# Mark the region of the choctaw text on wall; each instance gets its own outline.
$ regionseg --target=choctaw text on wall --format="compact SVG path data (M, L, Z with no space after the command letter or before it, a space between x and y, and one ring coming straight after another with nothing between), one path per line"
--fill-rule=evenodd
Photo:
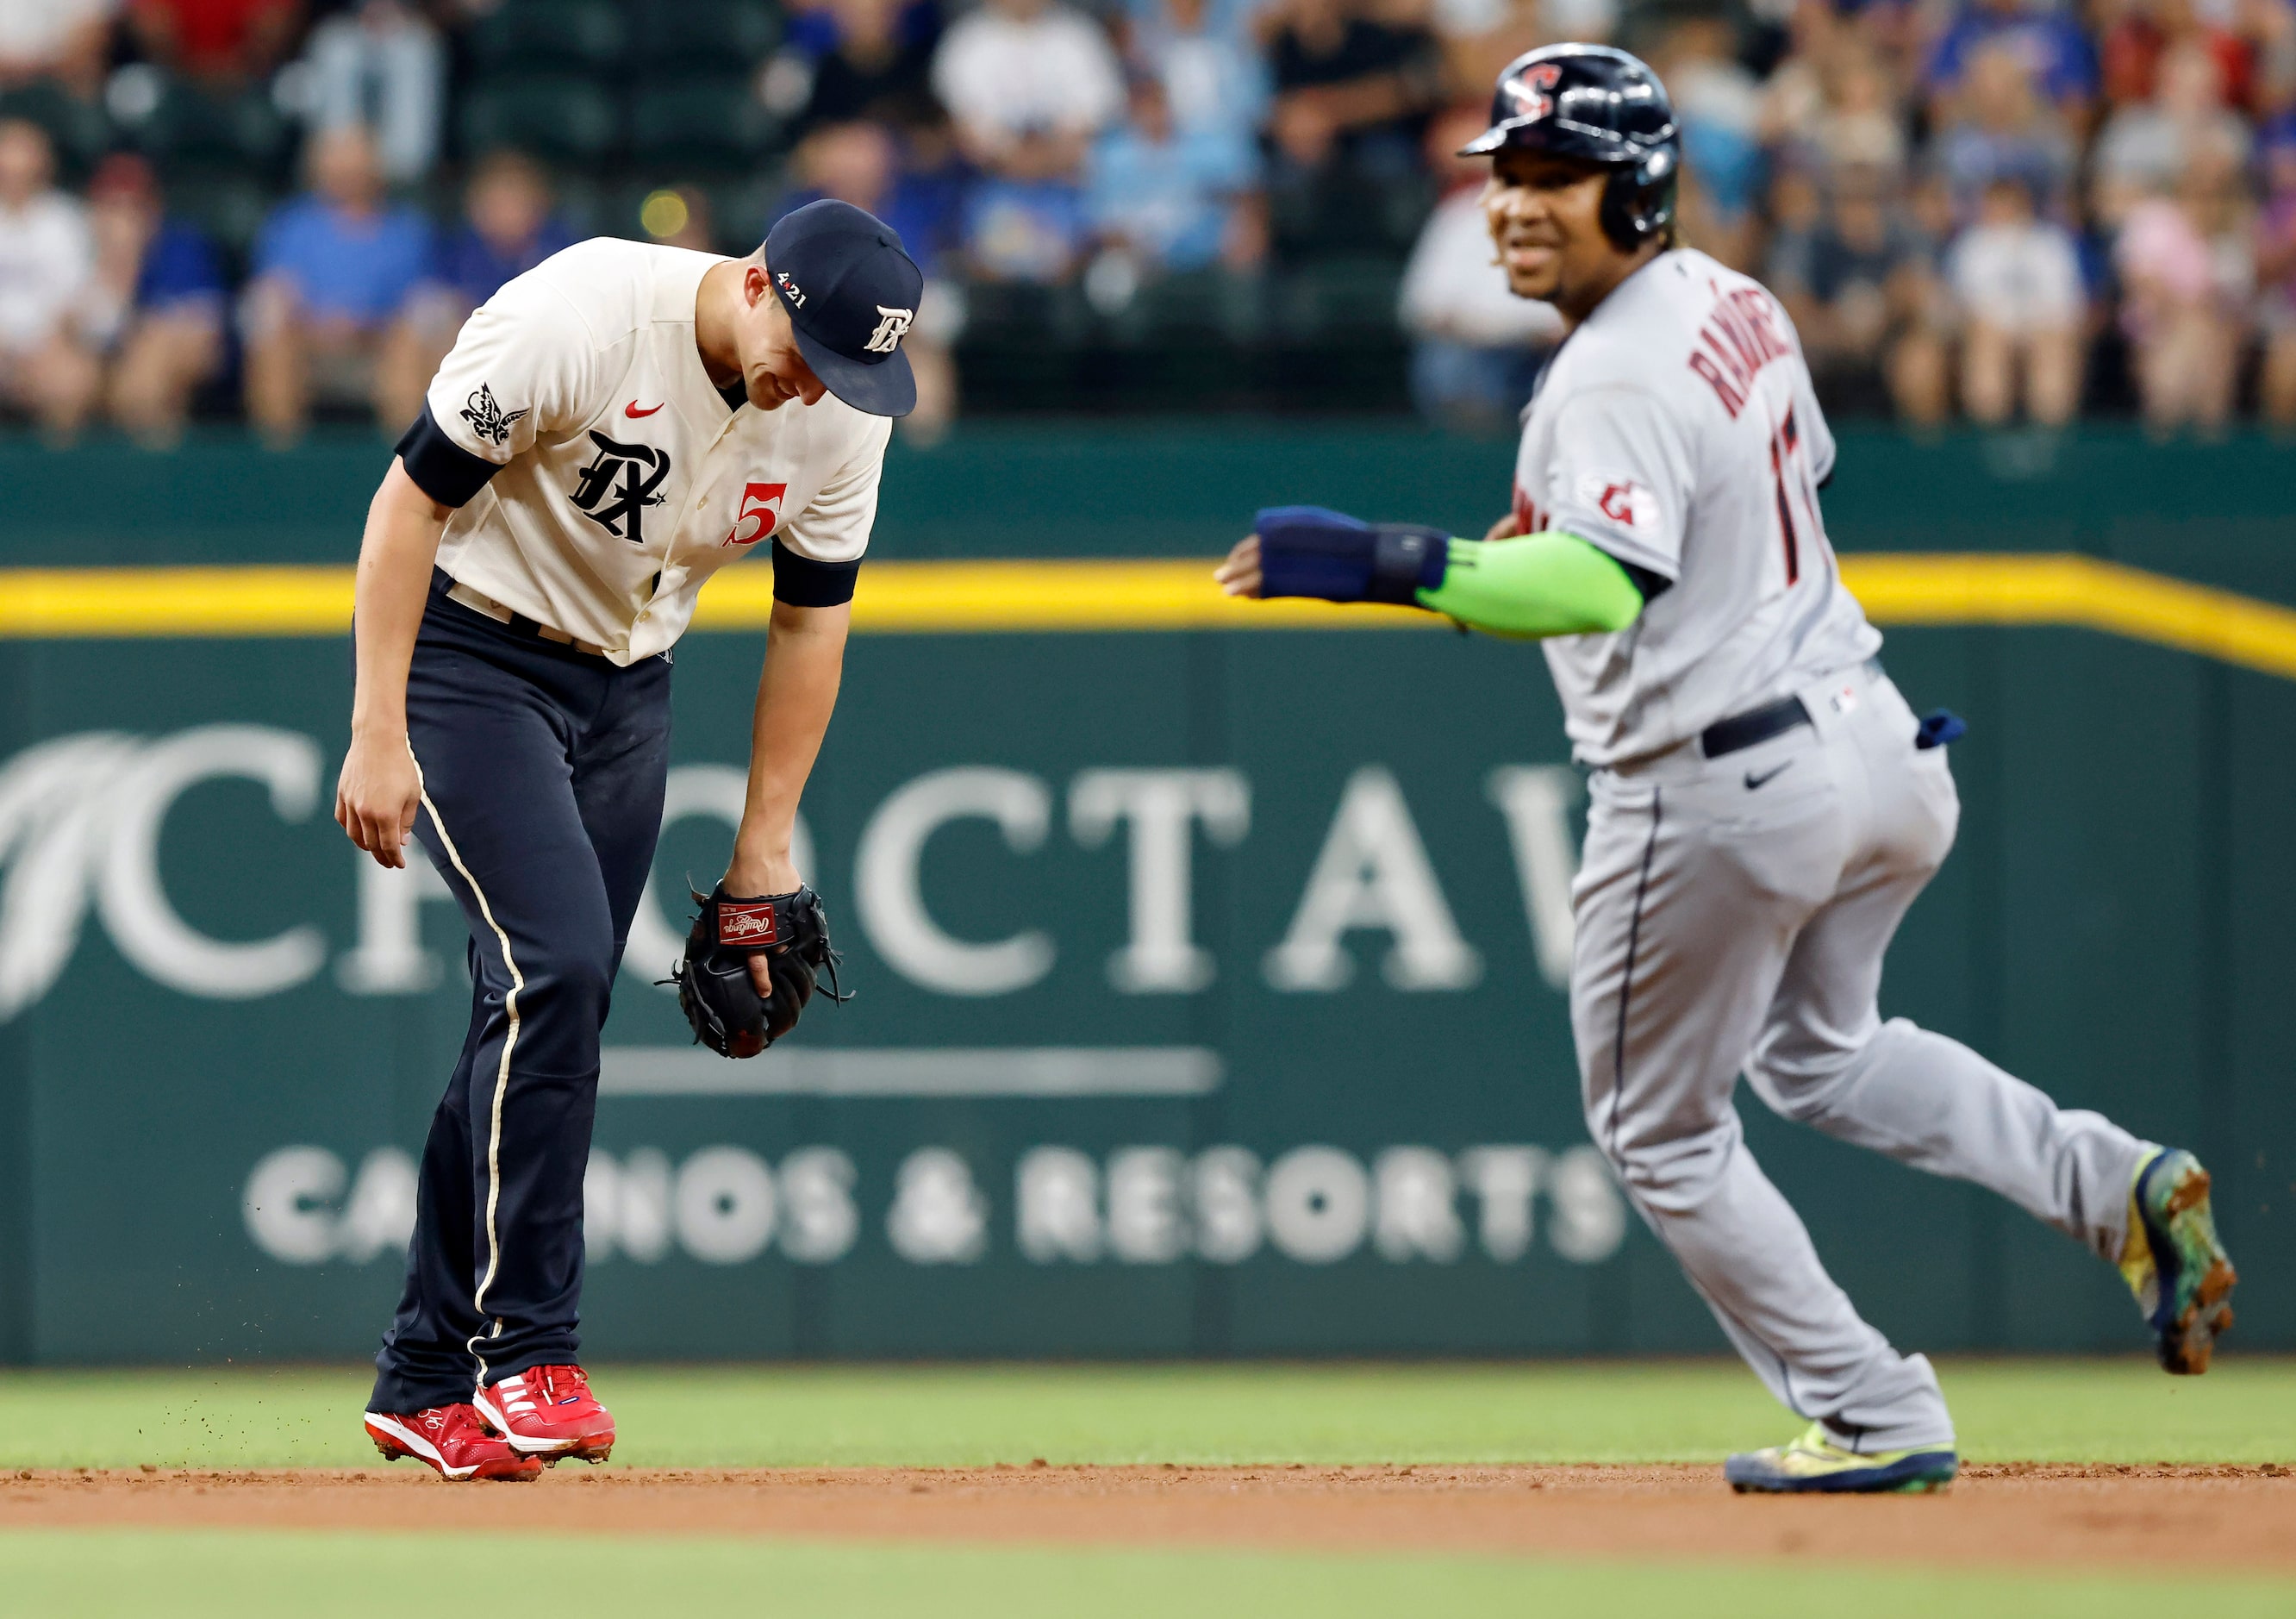
M805 808L800 867L824 897L854 1002L812 1007L795 1037L749 1063L698 1049L660 980L731 844L760 637L697 634L677 647L668 817L608 1021L586 1205L585 1353L678 1357L1609 1352L1720 1349L1712 1319L1628 1204L1588 1138L1565 990L1582 793L1538 649L1447 635L1335 632L861 637ZM385 873L349 848L330 818L349 701L348 650L336 641L158 638L8 643L0 718L0 1355L59 1361L365 1356L395 1302L419 1153L471 1016L463 916L430 872ZM1910 695L1964 711L1963 843L1891 951L1882 1008L1963 1037L2064 1099L2205 1150L2246 1268L2271 1265L2286 1182L2287 1088L2243 1077L2271 998L2209 996L2259 978L2286 907L2251 925L2284 847L2283 681L2211 686L2180 653L2055 631L1990 631L1995 684L1965 631L1898 631L1885 655ZM1883 1328L1928 1348L1955 1348L1981 1321L2020 1347L2128 1348L2129 1319L2087 1257L2011 1213L1973 1228L1967 1188L1936 1184L1770 1118L1745 1099L1746 1146L1805 1212L1827 1264ZM1989 1278L2014 1274L2031 1319L1985 1303ZM2243 1335L2288 1340L2262 1286ZM2247 1151L2210 1144L2226 1117Z

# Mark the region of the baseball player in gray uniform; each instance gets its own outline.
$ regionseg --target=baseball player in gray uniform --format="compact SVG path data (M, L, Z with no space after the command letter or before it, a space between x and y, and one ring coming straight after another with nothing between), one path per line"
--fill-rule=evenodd
M1922 1169L1988 1186L2123 1269L2171 1373L2205 1371L2236 1278L2214 1231L2206 1173L2190 1154L2144 1142L2095 1113L2064 1109L1963 1045L1877 1011L1881 963L1899 920L1950 850L1959 809L1944 746L1962 727L1949 713L1917 719L1878 662L1881 639L1841 581L1819 509L1835 452L1790 320L1761 285L1678 243L1672 226L1679 144L1666 93L1643 62L1610 47L1563 44L1528 53L1500 77L1489 129L1465 151L1495 159L1484 203L1500 262L1516 294L1554 303L1570 328L1525 414L1512 511L1481 542L1306 507L1270 509L1218 571L1229 593L1412 604L1499 634L1542 638L1578 760L1591 773L1570 999L1587 1122L1639 1210L1772 1393L1809 1424L1792 1442L1729 1458L1726 1477L1739 1491L1925 1491L1948 1483L1958 1467L1953 1424L1929 1360L1895 1350L1825 1274L1801 1220L1751 1156L1732 1098L1740 1074L1773 1111Z

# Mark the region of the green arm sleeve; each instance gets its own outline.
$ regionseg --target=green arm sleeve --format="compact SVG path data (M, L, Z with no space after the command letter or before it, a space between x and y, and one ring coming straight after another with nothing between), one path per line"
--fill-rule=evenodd
M1620 563L1584 539L1565 532L1551 531L1496 541L1449 539L1443 583L1415 592L1420 605L1472 627L1517 639L1622 630L1635 620L1644 604L1643 596Z

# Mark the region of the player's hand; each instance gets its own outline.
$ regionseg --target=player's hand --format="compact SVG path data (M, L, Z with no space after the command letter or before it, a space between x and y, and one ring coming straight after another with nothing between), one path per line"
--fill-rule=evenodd
M1223 563L1216 569L1215 578L1226 596L1258 598L1261 594L1263 581L1259 538L1255 533L1238 542Z
M1511 513L1496 521L1487 531L1484 539L1486 543L1518 537L1521 527L1516 517Z
M750 859L739 849L718 888L721 892L743 895L779 895L796 892L802 884L797 870L786 854L767 858ZM746 958L749 974L761 999L770 999L774 992L771 961L760 953Z
M392 739L355 736L339 777L335 818L354 843L387 868L405 868L405 848L410 840L421 801L420 777L404 736Z
M832 1002L850 999L838 986L839 955L831 943L825 913L817 894L805 886L783 895L741 898L726 895L721 885L709 896L695 895L701 908L687 937L685 955L670 970L681 1007L698 1040L726 1058L755 1056L793 1030L825 976ZM737 969L736 963L767 962L766 975Z

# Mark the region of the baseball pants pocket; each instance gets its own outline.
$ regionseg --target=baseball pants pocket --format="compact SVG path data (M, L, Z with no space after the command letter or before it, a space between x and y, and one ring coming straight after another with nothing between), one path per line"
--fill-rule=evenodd
M1702 842L1721 881L1741 883L1751 897L1803 915L1833 897L1851 850L1845 797L1829 773L1824 752L1813 747L1791 761L1784 774L1751 791L1744 784L1762 781L1759 769L1742 769L1701 781L1688 810L1703 817Z

